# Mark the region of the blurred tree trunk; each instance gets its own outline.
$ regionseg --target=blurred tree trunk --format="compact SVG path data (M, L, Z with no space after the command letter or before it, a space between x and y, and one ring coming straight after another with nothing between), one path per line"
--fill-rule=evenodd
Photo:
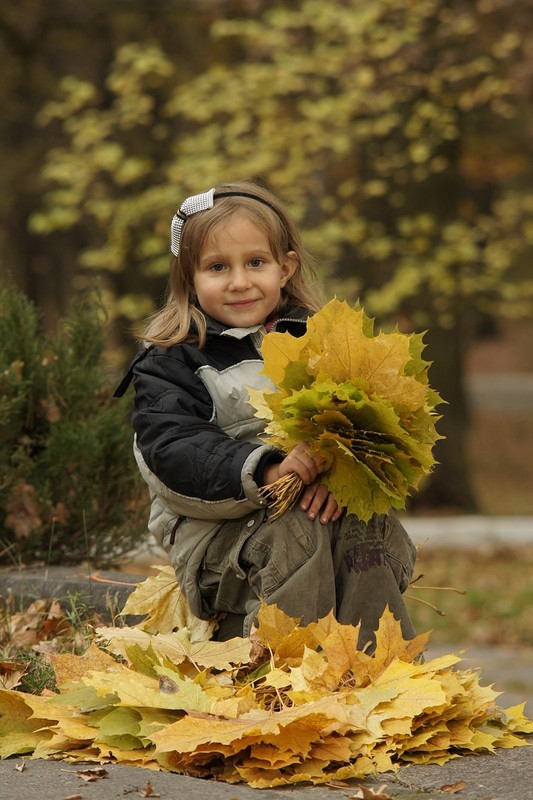
M470 513L477 511L478 507L472 486L468 464L466 443L469 426L469 405L465 387L465 358L467 350L467 334L464 330L464 319L460 317L452 328L444 328L433 325L424 338L427 345L424 356L433 363L430 369L430 384L448 404L439 406L437 410L443 416L436 428L445 438L437 442L434 452L438 465L410 501L410 509L442 509Z

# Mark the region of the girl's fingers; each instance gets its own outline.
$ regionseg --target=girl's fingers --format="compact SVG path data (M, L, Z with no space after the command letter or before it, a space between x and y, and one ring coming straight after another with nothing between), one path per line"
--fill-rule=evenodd
M300 502L300 508L303 510L308 512L308 516L312 517L315 516L320 507L319 504L317 508L317 492L318 484L312 483L306 488L301 497Z
M310 456L306 450L294 448L286 458L283 463L283 472L296 472L302 479L304 483L309 484L314 481L318 473L317 465L314 459Z
M344 507L339 507L335 499L330 492L326 506L322 513L321 518L321 522L325 523L328 522L336 522L341 516L344 510Z
M324 524L328 522L332 521L333 516L337 508L337 504L332 495L328 491L328 495L326 500L322 507L320 515L320 521Z
M321 523L335 522L340 518L344 511L344 507L340 507L333 496L324 484L315 481L307 487L302 496L300 502L300 508L307 512L307 516L311 519L319 518Z
M305 444L300 444L292 449L279 466L279 472L280 476L293 472L299 475L299 476L306 485L312 484L316 479L318 475L326 471L330 466L329 461L321 456L313 456L309 446Z
M329 511L326 511L328 500L330 494L328 489L322 483L314 482L308 488L302 497L301 508L307 511L308 518L314 519L320 515L322 509L322 515L327 514L329 522Z

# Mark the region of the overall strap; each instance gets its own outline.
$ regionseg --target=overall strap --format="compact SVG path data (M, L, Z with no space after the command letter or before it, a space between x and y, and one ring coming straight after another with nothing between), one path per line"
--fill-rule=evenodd
M140 362L153 347L151 344L149 347L145 348L134 357L130 364L126 373L113 393L113 397L120 398L125 394L133 378L134 367Z

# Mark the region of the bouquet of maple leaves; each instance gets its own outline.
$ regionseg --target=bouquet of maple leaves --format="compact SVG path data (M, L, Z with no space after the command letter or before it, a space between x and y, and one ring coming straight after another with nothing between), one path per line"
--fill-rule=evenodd
M346 302L332 300L308 321L306 334L301 337L272 332L265 336L261 349L264 359L264 372L273 382L275 390L249 389L250 399L259 416L267 420L265 439L286 453L300 443L308 443L312 455L324 458L331 466L322 478L340 506L367 522L374 513L387 513L391 508L403 509L410 493L431 470L435 462L431 450L440 437L435 426L439 418L434 409L442 400L427 382L430 363L421 359L424 347L422 334L404 334L398 331L374 334L373 322L360 307L351 308ZM272 500L273 518L295 503L304 485L298 475L292 473L265 487L264 495Z

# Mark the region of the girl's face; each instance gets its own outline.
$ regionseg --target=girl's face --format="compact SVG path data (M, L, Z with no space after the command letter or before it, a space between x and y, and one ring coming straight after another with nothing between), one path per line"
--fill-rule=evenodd
M289 251L280 262L273 256L266 233L244 214L236 214L227 223L218 226L208 234L200 253L199 263L194 276L194 286L200 308L209 316L230 327L250 327L265 322L279 303L282 288L298 268L299 262L295 252Z

